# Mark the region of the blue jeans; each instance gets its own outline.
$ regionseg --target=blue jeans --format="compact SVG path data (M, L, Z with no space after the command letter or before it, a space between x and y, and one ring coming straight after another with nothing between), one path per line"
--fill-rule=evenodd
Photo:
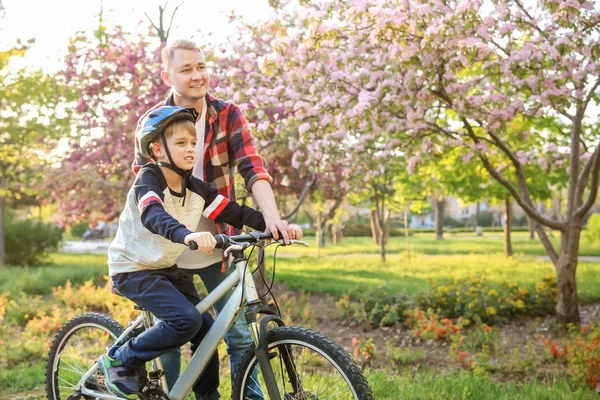
M254 344L252 336L244 315L240 315L226 335L225 340L230 361L231 373L231 379L232 383L238 365L246 351ZM199 269L180 269L192 277L195 273L199 276L209 293L225 280L228 275L236 272L233 268L225 272L221 272L221 263L216 263L207 267ZM167 382L170 390L173 387L178 377L180 369L180 348L160 356L165 369ZM256 369L253 373L253 381L249 387L249 398L253 400L262 400L264 397L258 382ZM222 310L231 294L231 293L216 302L214 307L217 314Z
M147 270L118 274L112 277L115 288L124 296L151 312L160 320L156 325L130 340L116 350L114 355L125 367L133 369L142 367L146 362L178 348L187 342L191 342L192 351L196 350L215 320L207 313L200 315L194 306L201 301L190 276L175 266L169 268L156 270ZM203 374L194 386L193 390L197 398L206 399L219 399L219 359L216 351Z

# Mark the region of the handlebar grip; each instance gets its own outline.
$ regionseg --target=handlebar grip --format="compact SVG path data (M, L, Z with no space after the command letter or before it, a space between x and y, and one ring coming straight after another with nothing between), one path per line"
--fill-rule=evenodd
M194 240L190 240L189 244L188 245L189 249L194 251L198 249L198 245L197 244Z
M216 243L215 248L222 249L226 248L227 246L228 241L226 236L222 234L218 234L214 236Z

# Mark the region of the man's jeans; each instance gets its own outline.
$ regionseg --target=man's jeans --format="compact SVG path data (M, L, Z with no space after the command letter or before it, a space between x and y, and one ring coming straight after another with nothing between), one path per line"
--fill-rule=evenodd
M235 322L231 329L226 333L225 340L230 361L231 373L231 379L232 383L238 365L246 351L253 345L253 341L250 330L246 321L244 314L242 313ZM221 263L217 263L201 269L181 269L193 277L194 273L198 275L206 287L209 293L217 287L231 273L235 273L236 269L232 268L224 273L221 272ZM173 387L178 377L180 369L180 348L160 356L165 369L167 381L170 390ZM255 400L261 400L264 398L261 388L256 382L258 382L256 369L253 373L253 383L250 384L248 398ZM214 307L217 314L222 310L230 295L227 295L216 302Z

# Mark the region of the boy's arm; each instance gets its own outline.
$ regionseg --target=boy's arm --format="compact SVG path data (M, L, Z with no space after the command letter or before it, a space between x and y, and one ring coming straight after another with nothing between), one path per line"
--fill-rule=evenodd
M141 219L141 223L151 232L162 236L176 243L184 244L185 237L192 232L168 213L166 211L163 206L163 191L167 183L161 183L158 173L150 166L142 169L134 184L134 189L135 197Z
M238 204L221 195L209 185L196 178L192 177L189 182L188 188L203 197L205 201L203 216L209 219L219 222L224 222L239 229L248 226L261 231L265 231L265 221L263 215L259 212L251 208L244 206Z

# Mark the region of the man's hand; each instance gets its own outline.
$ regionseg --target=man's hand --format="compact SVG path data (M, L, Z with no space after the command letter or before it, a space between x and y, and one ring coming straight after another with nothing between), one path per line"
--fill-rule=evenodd
M298 225L292 224L288 224L288 221L277 219L272 221L265 221L267 226L266 232L270 232L275 240L280 240L279 232L280 233L285 244L290 244L290 240L295 239L297 240L301 238L303 234L301 229Z
M212 256L212 251L215 247L216 241L213 235L209 232L195 232L187 235L184 239L184 242L187 246L192 240L197 243L198 247L197 252L205 252Z

